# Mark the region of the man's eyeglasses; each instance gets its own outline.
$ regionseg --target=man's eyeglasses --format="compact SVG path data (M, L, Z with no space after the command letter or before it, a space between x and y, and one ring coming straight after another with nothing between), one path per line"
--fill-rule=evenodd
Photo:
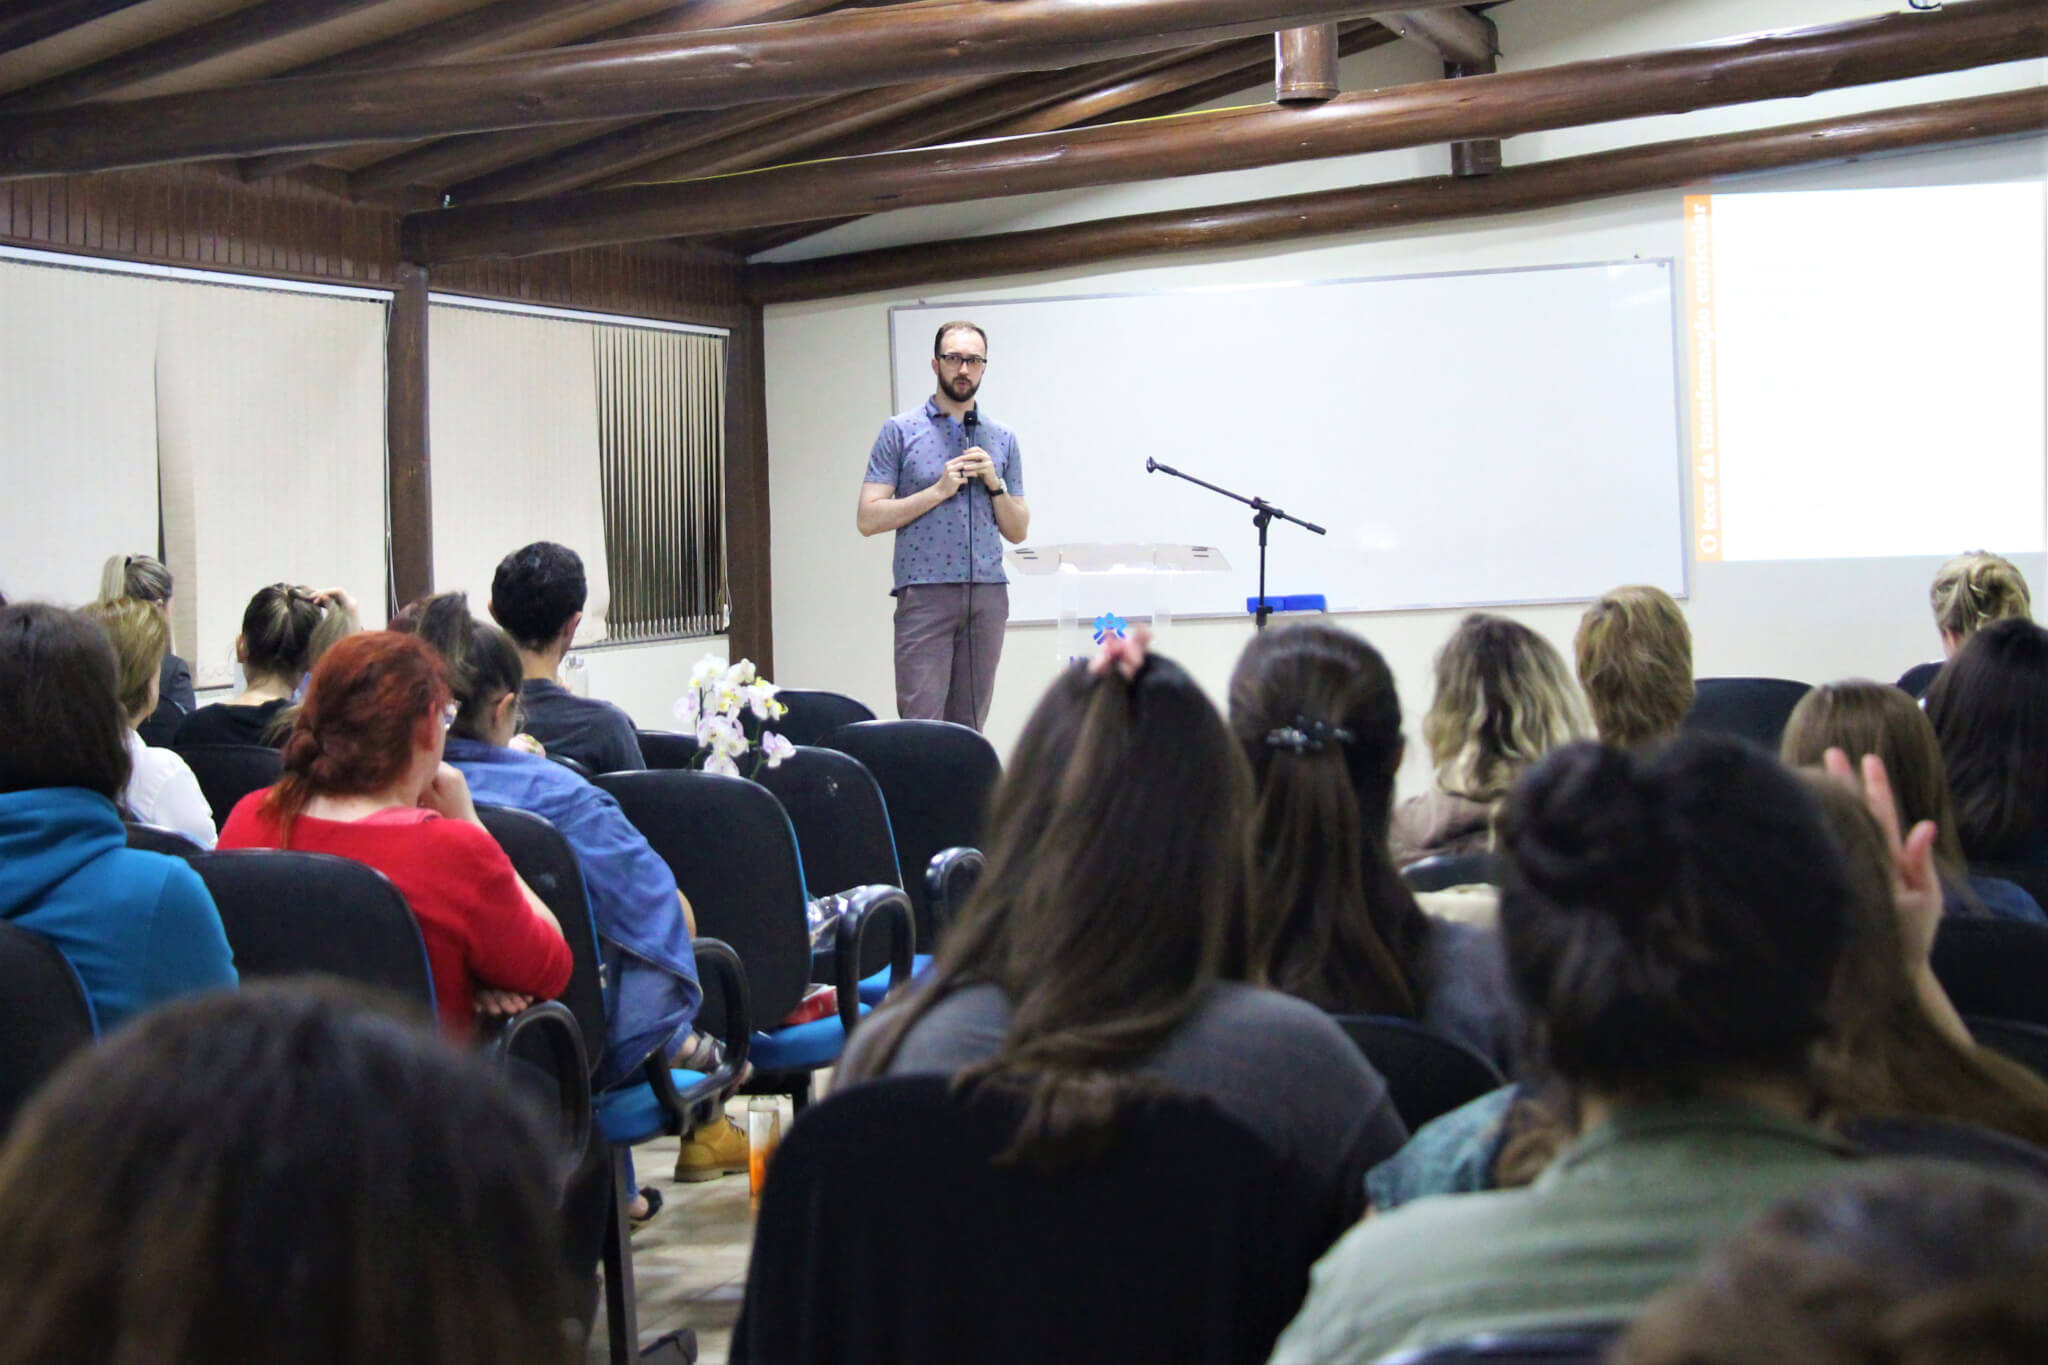
M941 355L940 360L947 365L954 368L981 369L987 365L987 356L948 352Z

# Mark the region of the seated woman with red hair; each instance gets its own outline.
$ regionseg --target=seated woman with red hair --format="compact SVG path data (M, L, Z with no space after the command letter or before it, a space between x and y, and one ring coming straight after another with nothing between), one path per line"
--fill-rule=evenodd
M389 877L410 904L427 951L443 1030L457 1038L470 1035L476 1012L511 1012L563 991L571 977L571 955L554 917L524 884L479 820L462 775L441 759L453 706L443 665L432 649L416 638L381 631L352 635L333 646L315 668L302 706L283 749L284 777L275 785L238 802L219 839L220 849L271 848L334 854L370 865Z

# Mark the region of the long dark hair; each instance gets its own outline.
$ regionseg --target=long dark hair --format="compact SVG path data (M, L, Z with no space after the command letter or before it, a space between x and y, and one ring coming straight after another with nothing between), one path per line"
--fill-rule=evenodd
M417 635L441 655L458 712L449 732L451 736L474 740L486 739L484 728L488 711L507 693L519 693L524 673L516 647L505 631L472 615L465 592L456 591L434 595L411 604L392 622L392 630Z
M1532 1054L1544 1059L1563 1085L1625 1096L1689 1094L1723 1075L1742 1074L1808 1079L1813 1048L1828 1032L1827 996L1845 945L1851 894L1840 851L1812 795L1773 757L1733 738L1685 734L1656 749L1621 751L1594 744L1576 744L1546 757L1511 791L1498 825L1504 867L1500 917L1510 975L1534 1032Z
M127 719L119 700L116 656L103 629L82 614L35 602L0 607L0 748L0 793L46 788L79 787L118 801L131 776L131 760L126 745Z
M1247 963L1254 978L1329 1010L1419 1016L1430 989L1426 953L1430 922L1394 868L1387 841L1393 791L1403 749L1400 706L1391 673L1381 655L1365 640L1333 627L1311 624L1266 631L1245 648L1230 683L1230 725L1249 762L1259 793L1252 824L1252 863L1259 910L1248 926Z
M1246 895L1245 829L1250 783L1242 756L1212 704L1178 664L1154 656L1131 681L1072 668L1057 678L1032 714L994 799L984 876L941 949L923 987L868 1026L878 1035L858 1067L861 1075L885 1074L905 1036L936 1004L969 985L996 985L1009 1005L1009 1028L997 1055L958 1074L962 1085L990 1078L1026 1089L1031 1099L1017 1149L1020 1155L1052 1155L1106 1131L1123 1096L1143 1086L1133 1073L1198 1010L1219 973Z
M1794 708L1781 738L1780 756L1794 767L1819 768L1829 747L1842 748L1853 764L1867 754L1876 754L1884 763L1896 803L1900 829L1909 830L1923 819L1936 824L1935 858L1945 879L1961 887L1968 875L1944 762L1932 725L1913 698L1895 686L1860 679L1813 687Z
M76 1057L21 1115L0 1157L0 1362L10 1365L83 1365L146 1360L161 1365L357 1365L429 1360L445 1365L569 1365L562 1321L574 1312L544 1134L500 1080L416 1027L350 999L338 987L260 985L173 1002Z
M2048 630L2020 617L1985 624L1940 672L1925 701L1946 764L1964 853L1976 860L2010 858L2048 825Z

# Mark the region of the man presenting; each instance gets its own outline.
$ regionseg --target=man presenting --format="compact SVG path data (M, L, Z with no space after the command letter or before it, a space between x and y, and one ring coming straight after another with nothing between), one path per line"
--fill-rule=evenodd
M1009 609L1001 541L1022 542L1028 529L1021 456L1013 433L981 416L975 399L988 363L986 335L974 322L944 323L935 337L932 367L938 381L935 395L920 407L887 420L872 448L857 510L857 527L864 537L894 530L895 659L898 713L905 719L942 719L981 728L988 712Z

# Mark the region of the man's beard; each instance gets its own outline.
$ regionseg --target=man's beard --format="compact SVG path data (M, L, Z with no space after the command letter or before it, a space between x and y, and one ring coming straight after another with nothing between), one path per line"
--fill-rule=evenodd
M945 384L947 395L957 402L965 402L972 399L978 393L979 381L962 373ZM964 392L960 389L961 384L966 386Z

